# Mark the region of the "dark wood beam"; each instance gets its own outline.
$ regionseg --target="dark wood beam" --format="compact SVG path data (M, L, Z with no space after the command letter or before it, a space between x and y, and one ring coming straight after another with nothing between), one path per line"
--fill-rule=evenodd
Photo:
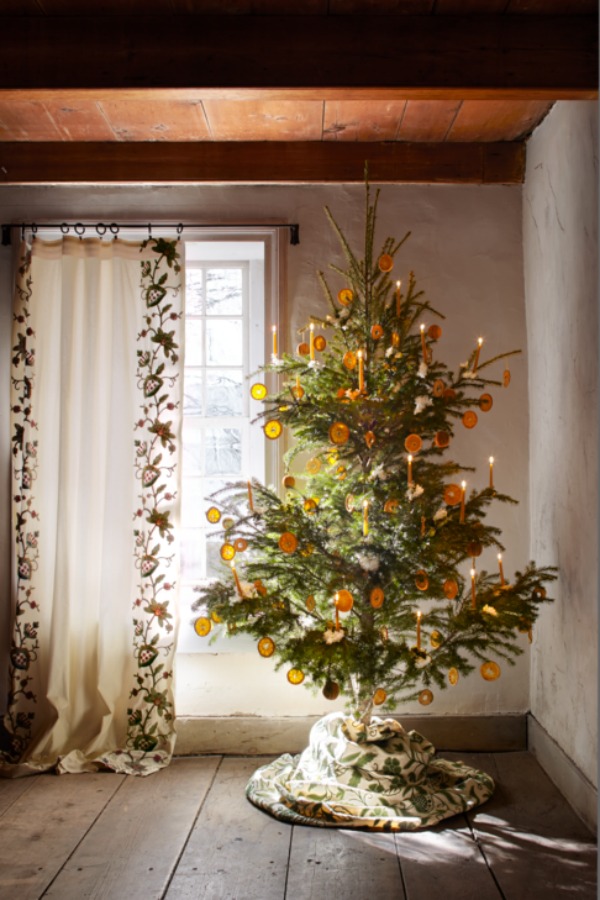
M422 144L400 143L314 142L304 143L264 142L231 142L55 143L0 143L0 184L109 183L168 183L287 184L358 183L363 180L365 161L369 166L369 178L372 183L410 183L511 184L521 183L524 176L525 145L518 142L490 143L434 143Z
M253 99L258 91L263 99L335 99L369 96L430 99L469 98L591 99L597 95L597 19L593 16L239 16L211 16L1 17L0 22L0 90L44 90L169 89L198 91L204 96Z

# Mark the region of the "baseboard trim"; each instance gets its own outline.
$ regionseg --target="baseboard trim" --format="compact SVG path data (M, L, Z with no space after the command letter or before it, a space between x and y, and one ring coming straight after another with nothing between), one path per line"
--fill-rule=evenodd
M595 833L597 831L598 805L597 789L593 785L531 713L527 715L527 737L528 749L536 758L546 773L587 826Z
M230 717L181 717L177 719L176 755L181 756L208 754L239 755L276 755L284 753L299 753L307 746L310 729L319 717L277 717L234 716ZM497 752L527 749L527 723L524 715L489 716L395 716L408 731L415 730L427 737L438 750L473 752Z

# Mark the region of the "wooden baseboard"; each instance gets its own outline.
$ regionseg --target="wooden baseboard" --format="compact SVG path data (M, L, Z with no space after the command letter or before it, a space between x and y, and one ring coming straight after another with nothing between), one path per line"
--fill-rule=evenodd
M531 713L527 717L527 738L528 748L538 761L547 774L579 816L592 831L596 832L597 828L598 799L597 790L594 786Z
M284 753L299 753L307 746L310 729L319 717L271 717L236 716L232 717L178 717L176 752L178 756L205 754L242 755L278 755ZM437 750L483 752L496 752L527 749L527 728L525 715L507 715L503 716L414 716L396 717L406 729L419 731L433 743Z

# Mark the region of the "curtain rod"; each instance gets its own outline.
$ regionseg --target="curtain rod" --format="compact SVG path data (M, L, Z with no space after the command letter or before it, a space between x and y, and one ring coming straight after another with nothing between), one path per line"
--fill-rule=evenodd
M181 223L169 224L163 223L119 224L114 222L110 223L67 223L19 223L2 225L2 246L9 246L11 242L11 229L15 227L20 228L22 237L25 231L29 229L34 237L38 230L47 228L60 229L63 235L68 235L72 229L81 239L88 229L93 229L99 237L103 237L108 233L116 237L121 230L147 230L149 239L152 239L152 229L163 230L175 230L179 238L185 229L214 228L288 228L290 232L290 245L296 245L300 244L299 233L299 224L278 223L274 224L256 223L230 224L185 224Z

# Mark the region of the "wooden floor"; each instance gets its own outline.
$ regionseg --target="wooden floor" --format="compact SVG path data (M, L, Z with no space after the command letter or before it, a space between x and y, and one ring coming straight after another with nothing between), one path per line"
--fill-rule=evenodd
M527 752L490 754L440 754L484 769L497 780L496 794L484 807L427 831L396 836L285 825L253 807L243 796L248 775L267 759L213 756L176 759L170 767L146 778L106 774L63 776L44 775L11 781L0 779L0 899L27 900L31 898L137 900L200 898L244 900L456 900L587 898L596 898L595 840Z

